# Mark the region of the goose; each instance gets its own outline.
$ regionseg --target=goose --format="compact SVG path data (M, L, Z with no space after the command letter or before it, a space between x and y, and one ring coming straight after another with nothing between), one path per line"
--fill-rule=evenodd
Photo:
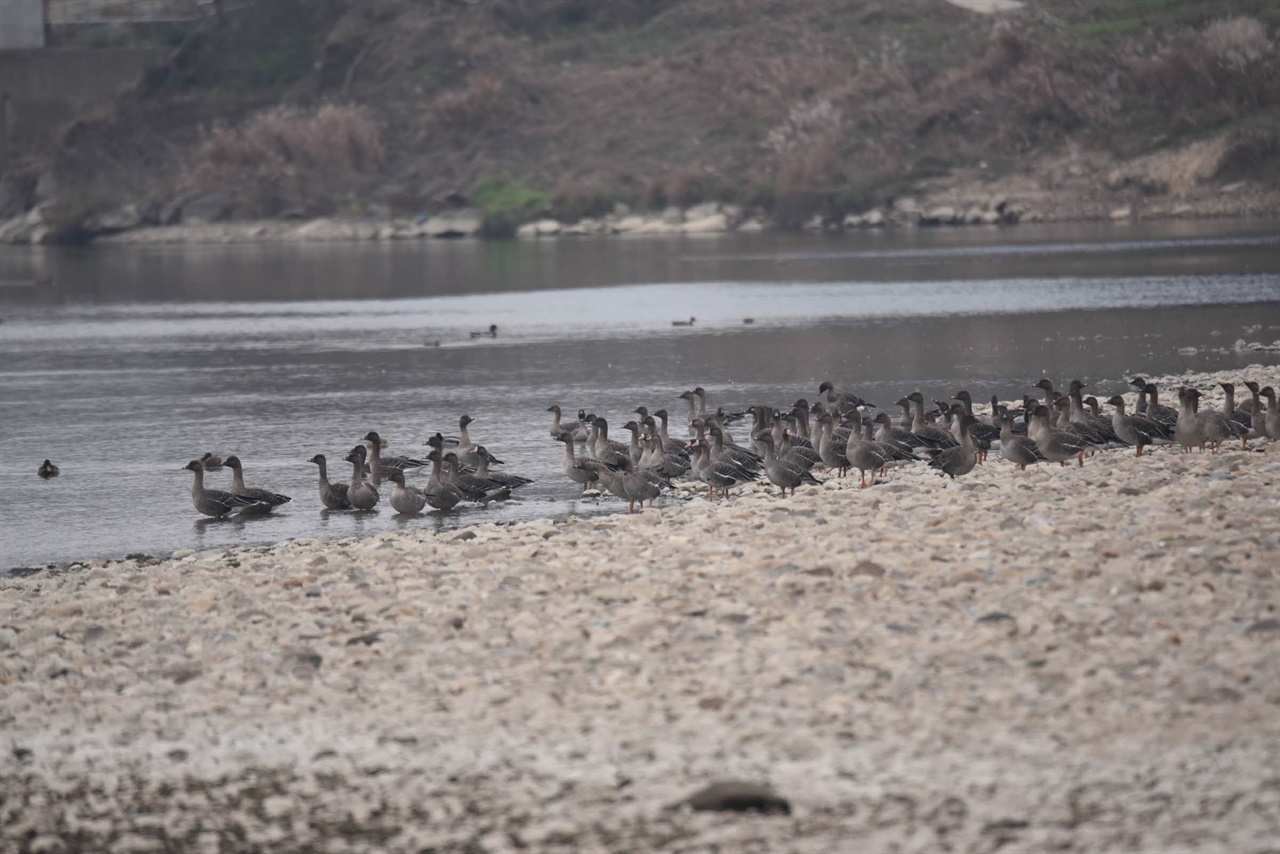
M1170 407L1164 406L1159 403L1157 386L1141 377L1136 377L1131 380L1131 385L1139 389L1142 395L1135 409L1136 413L1145 415L1149 418L1171 429L1176 425L1179 411Z
M461 490L442 475L442 463L445 458L440 449L434 448L428 453L427 458L432 464L432 469L424 493L427 503L435 509L445 511L453 509L464 497ZM455 464L457 459L455 454L450 454Z
M764 445L763 469L768 480L779 487L782 497L785 498L789 487L793 496L796 488L802 483L819 485L819 481L804 467L776 456L772 435L766 434L762 437Z
M588 452L597 460L615 468L620 467L623 459L629 459L629 446L609 439L608 434L608 423L606 418L597 417L593 423L592 438L588 442Z
M953 479L971 472L977 463L977 448L970 435L970 428L977 421L972 414L962 414L959 418L959 440L956 446L937 450L933 452L929 465L941 471Z
M1227 382L1222 382L1218 384L1223 389L1225 397L1223 412L1226 416L1246 429L1246 435L1242 437L1242 448L1246 447L1245 443L1253 428L1251 413L1235 408L1235 387L1233 383Z
M654 499L660 495L662 489L674 489L674 485L670 481L654 471L637 469L629 460L624 466L621 472L621 481L624 492L629 503L629 512L634 512L635 504L639 503L642 508L644 501L648 499L651 508Z
M290 501L289 496L272 492L267 489L246 487L243 477L242 464L237 456L232 455L225 459L224 464L232 469L233 477L231 492L236 495L253 499L261 504L256 508L248 509L242 512L253 512L268 513L274 508Z
M472 331L469 336L473 339L484 337L496 338L498 330L498 326L495 324L491 324L486 331Z
M690 327L695 326L696 318L691 316L687 321L677 320L672 321L672 327Z
M414 487L406 486L403 472L392 468L387 474L387 478L393 485L389 500L392 507L397 513L405 515L416 515L421 513L427 504L427 497L425 491Z
M1175 439L1182 447L1184 453L1190 452L1191 448L1198 446L1202 453L1208 441L1205 422L1199 418L1197 410L1200 394L1196 389L1182 388L1179 392L1180 407L1174 430Z
M445 468L444 475L446 480L458 488L467 500L487 506L491 501L504 500L510 497L511 488L478 475L459 471L457 454L450 453L445 455L443 461Z
M381 450L386 444L376 431L370 431L364 436L364 440L369 444L368 459L370 472L369 482L375 487L379 486L383 480L387 478L390 471L395 470L403 472L425 466L427 461L401 456L381 456Z
M908 430L892 424L892 416L886 412L880 412L873 418L873 422L879 425L875 435L876 441L888 444L892 444L910 453L925 446L924 440Z
M503 472L490 472L488 467L492 464L502 465L502 461L493 456L484 446L477 446L476 452L480 459L475 474L479 479L486 479L513 490L520 487L533 483L532 479L521 476Z
M1088 444L1074 435L1050 426L1048 408L1042 404L1037 404L1032 412L1032 420L1028 430L1028 437L1032 439L1045 459L1052 462L1059 462L1061 466L1065 466L1067 460L1077 457L1079 466L1083 466L1083 454Z
M728 459L720 460L712 460L710 443L706 440L695 439L688 447L695 452L691 467L697 479L709 486L710 495L713 499L718 491L729 498L729 490L740 484L757 480L758 473L744 469Z
M205 471L216 470L223 467L224 463L222 458L210 452L206 452L200 460Z
M1130 415L1126 413L1126 402L1122 396L1116 395L1105 401L1115 408L1112 419L1112 428L1114 433L1121 442L1136 449L1135 456L1142 457L1144 447L1155 444L1164 438L1161 426L1144 415Z
M347 491L347 497L354 509L362 510L372 510L379 501L379 493L375 486L365 479L364 470L365 457L363 453L363 446L358 446L343 458L353 464L353 471L352 478Z
M569 431L565 431L553 440L563 443L565 447L563 466L566 476L575 483L581 484L584 493L589 485L597 482L598 474L594 469L586 465L584 461L578 461L575 457L573 436Z
M38 469L38 475L43 479L48 479L56 477L60 474L59 468L48 459L45 459Z
M346 484L340 483L334 484L329 482L327 478L327 463L325 455L317 454L307 461L319 466L319 493L322 504L329 510L346 510L353 509L351 504L347 497L348 488Z
M1019 466L1020 470L1025 471L1027 466L1042 461L1046 459L1037 446L1034 440L1025 435L1018 435L1013 432L1014 426L1013 416L1006 411L1002 416L1002 426L1000 438L1000 452L1004 458Z
M926 446L938 448L954 447L958 445L958 441L949 431L943 430L926 421L923 406L923 396L918 390L906 396L906 400L910 402L914 412L910 431L922 439Z
M194 472L192 491L193 504L200 513L214 517L220 517L235 513L239 513L255 507L261 503L252 498L235 495L228 491L213 489L205 489L203 482L204 468L202 460L192 460L181 469Z
M1259 395L1267 400L1266 410L1262 418L1264 435L1273 440L1280 440L1280 411L1277 407L1277 397L1276 392L1271 385L1259 390Z

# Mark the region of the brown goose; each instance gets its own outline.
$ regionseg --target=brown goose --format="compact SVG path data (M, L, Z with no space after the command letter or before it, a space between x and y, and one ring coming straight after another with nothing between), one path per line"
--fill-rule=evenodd
M807 469L801 466L780 458L775 454L772 435L765 434L762 438L764 444L765 452L763 459L763 469L768 480L779 487L783 498L785 498L788 487L794 497L795 488L802 483L820 484Z
M1141 415L1129 415L1126 411L1126 402L1122 396L1116 394L1106 402L1115 408L1112 420L1112 430L1120 441L1136 449L1136 456L1142 456L1144 447L1155 444L1163 438L1160 431L1163 429L1153 421Z
M1043 456L1048 460L1066 466L1066 461L1077 457L1079 465L1083 466L1083 454L1088 444L1078 437L1050 426L1048 408L1040 404L1035 406L1032 415L1032 421L1028 429L1028 436L1032 439Z
M378 502L379 496L378 490L370 482L365 479L364 472L365 455L359 451L364 447L358 446L359 450L354 449L343 458L354 466L351 482L348 486L347 497L353 507L358 510L372 510Z
M388 473L387 478L393 485L389 500L392 507L397 513L405 515L416 515L421 513L427 504L425 491L405 485L404 475L402 471L392 468Z
M203 482L204 466L200 460L192 460L181 469L193 471L192 501L195 507L200 513L214 517L220 517L235 513L244 512L250 508L255 508L261 503L252 498L236 495L227 491L215 489L205 489Z
M274 508L290 501L291 497L281 494L275 493L265 489L247 487L244 482L241 461L236 455L227 457L224 464L232 469L233 477L231 492L236 495L253 499L260 504L256 507L242 511L248 513L268 513Z
M1000 453L1006 459L1019 466L1020 470L1025 471L1027 466L1042 461L1046 459L1032 439L1025 435L1018 435L1013 432L1014 425L1013 416L1006 411L1001 416L1002 425L1000 437Z
M370 473L369 480L375 487L379 486L383 480L388 478L389 471L394 470L404 472L428 465L427 461L396 455L382 456L381 451L386 444L376 431L369 431L363 439L369 444L369 463Z
M346 510L353 509L347 497L348 485L341 483L330 483L327 477L327 461L325 456L317 454L307 461L319 466L319 492L322 503L328 510Z
M977 449L970 434L970 429L976 420L973 415L963 414L959 418L959 444L953 447L940 449L932 452L932 458L929 463L930 467L938 469L953 479L971 472L977 464Z
M581 484L584 493L589 485L596 483L598 479L598 472L585 464L587 461L578 461L575 456L573 435L567 431L563 431L555 440L565 445L565 451L563 465L566 476L575 483Z

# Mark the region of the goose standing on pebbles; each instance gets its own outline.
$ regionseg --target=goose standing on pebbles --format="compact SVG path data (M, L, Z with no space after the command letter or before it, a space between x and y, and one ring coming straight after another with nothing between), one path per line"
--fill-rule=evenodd
M261 488L250 488L245 485L243 477L242 464L237 456L232 455L227 457L224 464L232 469L233 477L231 491L234 495L250 498L258 502L258 507L245 510L246 513L269 513L273 509L292 500L289 496L272 492Z
M971 472L977 463L977 448L970 434L970 429L976 420L973 415L964 414L959 417L959 442L957 446L936 451L928 464L932 467L938 469L953 479Z
M1014 423L1013 416L1006 409L1001 416L1000 452L1004 458L1019 466L1020 470L1025 471L1027 466L1046 460L1032 439L1025 435L1014 434Z
M1273 387L1268 386L1260 390L1259 395L1267 400L1266 412L1262 414L1263 435L1273 440L1280 440L1280 411L1277 407L1277 394Z
M46 458L37 471L40 478L47 480L51 478L56 477L60 474L59 468Z
M1115 408L1112 420L1112 430L1120 441L1136 449L1135 456L1142 457L1144 447L1155 444L1162 438L1159 425L1144 416L1126 414L1126 402L1122 396L1116 394L1106 402Z
M1083 466L1083 455L1087 445L1085 441L1074 435L1050 426L1049 409L1041 403L1034 407L1028 431L1028 435L1035 443L1039 451L1048 461L1059 462L1061 466L1066 466L1066 461L1077 457L1079 466Z
M1200 393L1194 389L1184 388L1179 391L1180 407L1174 429L1175 438L1182 447L1184 453L1190 452L1191 448L1198 446L1202 453L1208 440L1205 422L1199 418L1197 410Z
M353 471L352 478L347 491L347 497L353 507L359 510L372 510L379 501L379 492L364 476L365 456L354 449L344 458L353 465Z
M788 487L793 495L797 486L803 483L819 485L819 481L803 466L778 457L775 452L773 436L767 432L760 436L764 446L763 469L768 480L779 487L782 497L786 497Z
M324 507L330 510L346 510L353 509L351 504L347 497L348 488L346 484L329 482L327 476L327 465L326 456L317 454L307 461L319 466L319 495Z
M214 517L220 517L235 513L243 512L248 508L255 507L260 503L251 498L234 495L230 492L216 489L205 489L203 484L204 466L200 460L192 460L182 468L193 472L192 500L195 507L200 513Z

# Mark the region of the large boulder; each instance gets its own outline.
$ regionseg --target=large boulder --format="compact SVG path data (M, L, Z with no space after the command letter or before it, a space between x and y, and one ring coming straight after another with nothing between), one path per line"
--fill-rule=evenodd
M958 214L956 208L948 205L944 205L931 208L920 218L920 224L929 226L950 225L956 222Z
M691 234L702 233L716 233L728 231L728 220L725 214L717 212L702 218L685 222L679 230Z
M112 233L136 228L143 224L143 215L137 204L128 204L118 208L91 215L84 221L83 228L87 231L93 233Z
M461 208L442 212L428 219L423 225L423 232L426 236L436 238L451 238L472 237L479 233L483 224L483 213L476 208Z
M198 195L185 201L182 205L179 220L185 224L197 224L218 222L228 218L234 206L234 195L228 190L218 190Z

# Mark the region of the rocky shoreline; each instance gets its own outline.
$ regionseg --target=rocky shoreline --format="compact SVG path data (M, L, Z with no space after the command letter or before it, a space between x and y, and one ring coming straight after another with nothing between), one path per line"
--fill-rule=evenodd
M898 197L889 205L832 216L815 214L802 225L807 232L873 231L904 228L1007 227L1022 223L1167 221L1172 220L1270 218L1280 217L1280 190L1245 181L1210 184L1180 183L1176 192L1151 195L1147 186L1168 186L1169 174L1150 165L1131 173L1117 168L1104 185L1073 175L1069 164L1055 166L1053 176L1013 176L991 184L975 176L960 176L925 184L916 195ZM74 241L108 244L225 244L229 243L402 241L483 237L486 226L485 214L477 208L460 207L415 217L295 218L253 221L227 220L232 200L225 192L192 198L185 206L174 202L158 213L133 204L91 216L72 229ZM613 236L756 234L780 228L765 212L723 202L706 202L686 207L669 207L660 211L635 211L620 202L606 215L568 222L544 216L519 225L514 236L526 240ZM43 244L69 241L65 227L58 225L53 205L37 205L25 214L0 223L0 244ZM1103 167L1094 165L1090 176Z
M996 457L955 483L920 465L894 471L886 484L862 491L854 478L832 479L786 500L759 488L713 504L704 497L606 518L548 520L437 533L425 530L194 553L0 579L0 731L0 839L15 850L770 851L1267 850L1280 823L1280 646L1276 585L1280 564L1280 444L1257 443L1212 454L1103 450L1080 466L1037 466L1023 473ZM769 784L790 806L790 815L694 811L679 803L706 784L722 778ZM1211 390L1220 378L1280 384L1275 366L1161 379Z

